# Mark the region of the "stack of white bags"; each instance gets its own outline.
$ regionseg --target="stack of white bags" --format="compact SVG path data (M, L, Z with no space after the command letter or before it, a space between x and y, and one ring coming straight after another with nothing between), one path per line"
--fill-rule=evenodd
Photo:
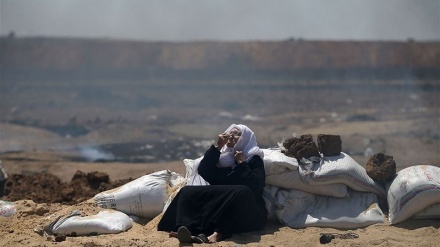
M302 160L301 164L294 158L284 155L280 149L263 149L266 175L266 184L263 195L269 214L269 219L278 221L287 226L294 228L302 228L310 226L344 229L355 229L378 223L384 223L385 217L378 204L379 198L384 203L387 199L390 210L389 220L391 225L412 217L423 218L434 218L440 216L440 168L431 166L414 166L400 171L394 180L387 186L388 190L368 176L365 169L347 154L343 152L336 156L326 157L313 157L307 160ZM113 190L99 193L94 197L95 203L104 208L112 208L122 212L140 217L153 218L165 210L179 189L173 189L173 193L167 192L167 188L175 188L187 185L209 185L197 172L196 159L184 159L186 171L185 177L171 171L161 171L147 175Z
M264 159L266 171L266 177L265 200L271 219L275 219L291 228L302 228L310 226L339 228L340 229L353 229L384 222L384 216L378 205L377 197L386 198L385 189L368 176L365 169L361 166L348 155L342 152L339 156L323 157L313 157L307 160L303 160L300 165L295 158L287 157L279 150L266 150Z
M354 229L384 222L385 217L378 205L378 198L389 203L389 224L395 224L410 218L440 218L440 168L432 166L414 166L401 170L392 182L386 185L387 190L368 176L365 169L347 154L341 152L339 156L323 157L313 157L298 164L296 159L285 155L278 149L263 149L266 175L266 183L263 196L269 213L268 218L293 228L303 228L311 226L344 229ZM57 219L49 227L53 234L69 234L73 232L78 235L114 233L131 229L130 217L154 218L165 210L181 187L188 185L209 185L197 172L196 160L185 159L186 176L165 170L143 176L118 188L97 194L92 200L104 210L98 214L87 218L76 212L64 218Z
M351 229L366 226L384 221L384 216L377 203L377 199L387 200L389 210L389 224L396 224L410 218L440 218L440 168L435 166L419 165L406 168L397 173L395 178L385 188L373 180L367 175L366 170L348 155L343 153L337 156L319 158L307 160L302 160L305 165L299 164L296 159L285 156L278 150L265 150L266 181L265 198L269 212L273 212L272 217L293 228L300 228L310 226L330 227L345 229Z
M132 227L132 221L140 217L153 219L163 211L165 202L169 199L168 190L181 184L185 181L182 175L166 170L162 170L151 174L145 175L122 186L114 189L98 193L93 199L97 205L104 209L95 215L84 216L78 211L74 211L70 214L66 216L60 216L51 223L45 227L44 231L50 234L60 234L81 236L86 235L116 233L126 231Z
M303 228L309 226L330 227L344 229L352 229L384 222L384 216L377 203L377 195L386 199L386 193L384 188L372 180L366 173L365 169L344 152L336 156L304 160L305 165L299 165L296 159L285 155L278 149L263 149L266 178L266 185L264 189L264 197L270 220L277 220L287 226L294 228ZM197 172L197 167L194 168L195 160L185 159L187 185L204 185L208 184Z

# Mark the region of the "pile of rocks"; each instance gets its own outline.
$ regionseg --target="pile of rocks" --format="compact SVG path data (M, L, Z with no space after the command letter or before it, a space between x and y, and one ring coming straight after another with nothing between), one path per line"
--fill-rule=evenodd
M294 157L300 160L303 158L309 158L314 156L319 158L321 152L325 156L334 156L339 155L342 150L342 143L341 139L339 135L319 134L317 140L318 145L315 143L311 134L306 134L299 137L300 138L293 137L285 140L283 143L284 148L283 152L288 156Z

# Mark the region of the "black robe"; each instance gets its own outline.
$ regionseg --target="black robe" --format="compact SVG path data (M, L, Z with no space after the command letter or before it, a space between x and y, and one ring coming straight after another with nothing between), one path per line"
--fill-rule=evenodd
M205 154L199 165L198 172L210 185L208 186L186 186L182 188L170 204L158 225L158 231L176 231L181 226L186 226L194 236L201 233L209 235L216 231L220 232L224 234L246 232L262 229L265 225L267 220L267 212L264 201L262 196L265 183L265 176L264 163L260 156L253 156L249 162L244 162L238 165L234 168L228 167L217 167L220 155L220 151L212 145Z

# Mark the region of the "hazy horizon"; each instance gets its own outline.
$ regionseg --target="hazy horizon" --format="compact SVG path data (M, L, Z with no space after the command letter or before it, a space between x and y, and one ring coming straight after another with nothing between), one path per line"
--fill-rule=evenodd
M420 41L440 41L440 0L392 0L388 1L336 0L332 1L318 0L303 0L270 2L257 0L221 1L204 1L200 0L186 1L171 0L166 2L153 0L144 1L134 0L123 1L103 0L86 1L82 0L37 0L33 1L13 0L0 0L0 36L6 36L12 32L18 37L44 37L157 41L185 42L192 41L268 41L294 39L315 40L349 40L402 41L410 39Z

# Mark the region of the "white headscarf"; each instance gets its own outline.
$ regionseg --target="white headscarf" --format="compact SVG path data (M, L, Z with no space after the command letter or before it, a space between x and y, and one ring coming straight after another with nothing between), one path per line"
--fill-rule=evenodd
M236 166L234 157L235 151L242 151L247 161L249 161L255 154L263 158L265 153L257 146L256 138L254 132L245 125L239 124L233 124L224 132L228 133L234 128L236 128L242 133L240 137L234 147L230 148L225 145L220 151L221 152L219 160L218 167L234 167ZM198 173L197 171L203 156L195 160L195 161L187 181L187 185L209 185Z
M242 151L247 161L248 161L255 155L259 155L262 159L264 156L263 151L258 147L255 135L253 131L245 125L241 124L232 124L224 133L228 133L234 128L238 129L241 133L240 137L236 143L232 148L227 147L226 145L222 147L219 162L217 165L219 167L234 167L236 166L235 162L234 155L236 151Z

